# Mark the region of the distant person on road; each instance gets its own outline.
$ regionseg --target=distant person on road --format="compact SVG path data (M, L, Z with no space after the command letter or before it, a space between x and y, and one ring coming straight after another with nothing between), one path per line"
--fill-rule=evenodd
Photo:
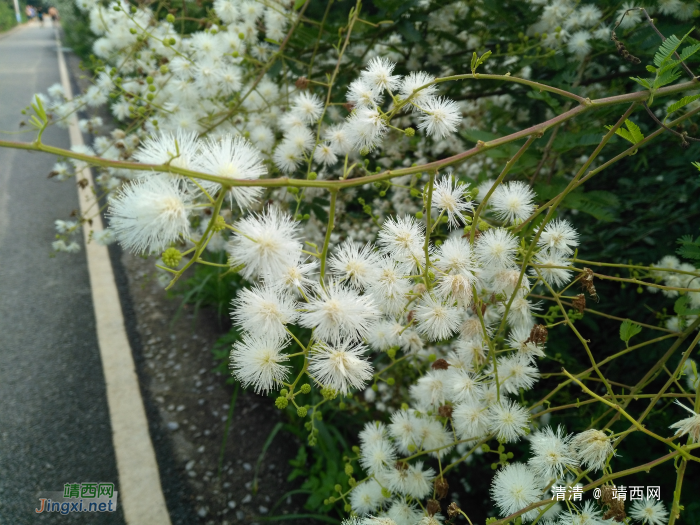
M43 24L43 12L40 10L42 9L36 9L38 21L39 21L42 26Z
M27 5L25 9L25 13L30 22L31 21L32 21L36 15L36 11L34 7L30 5Z
M53 6L52 6L48 8L48 13L51 18L52 22L52 26L56 26L58 21L59 21L59 14L57 8Z

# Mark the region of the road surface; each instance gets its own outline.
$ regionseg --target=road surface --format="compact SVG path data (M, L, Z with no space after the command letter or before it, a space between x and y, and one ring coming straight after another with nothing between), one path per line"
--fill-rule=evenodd
M86 260L83 254L52 254L51 242L55 239L54 219L68 219L71 211L78 208L77 190L73 181L60 183L46 178L56 160L49 155L0 148L0 523L18 525L40 522L55 523L124 524L124 517L120 507L113 513L86 513L63 516L35 512L43 493L63 491L66 483L111 482L119 489L103 372L95 330L95 323ZM19 111L30 103L32 95L60 82L54 28L33 25L0 37L0 131L17 131L24 117ZM70 148L67 130L51 126L44 135L44 141L63 148ZM32 140L31 132L16 136L1 135L7 140Z

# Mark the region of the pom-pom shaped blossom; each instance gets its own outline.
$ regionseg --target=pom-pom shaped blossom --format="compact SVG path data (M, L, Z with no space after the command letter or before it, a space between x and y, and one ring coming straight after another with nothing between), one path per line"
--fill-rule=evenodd
M177 181L160 177L153 177L132 182L125 186L109 204L110 227L123 247L133 252L140 253L161 252L171 244L189 236L189 212L191 204L191 196L180 187Z

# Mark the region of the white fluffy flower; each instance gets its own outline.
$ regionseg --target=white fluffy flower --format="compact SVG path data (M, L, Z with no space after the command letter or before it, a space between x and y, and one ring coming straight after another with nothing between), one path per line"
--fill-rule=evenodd
M349 85L346 97L348 101L353 104L356 108L364 107L371 108L375 108L382 100L381 92L373 88L361 78L355 80Z
M364 444L361 449L360 458L360 464L367 473L371 474L377 474L393 464L397 457L394 448L389 440L381 439L373 442Z
M391 519L398 525L413 525L421 519L423 513L414 505L409 503L403 499L394 499L387 511L387 516Z
M242 384L244 388L253 384L256 393L266 393L286 380L289 373L289 367L281 364L289 360L282 350L288 341L268 333L263 333L258 335L244 334L242 340L235 343L230 356L231 365L234 375Z
M535 208L533 201L536 195L529 186L525 182L519 181L513 181L498 186L492 195L489 201L499 218L503 220L511 223L516 220L524 220L530 216Z
M121 245L133 252L142 253L163 251L171 244L189 236L189 228L188 209L190 205L190 196L179 188L178 181L155 177L132 182L123 188L120 192L110 203L109 213L110 219L110 228L114 231Z
M417 382L410 387L410 395L416 402L418 406L425 410L435 409L444 404L447 396L446 388L449 378L449 374L442 370L430 370L418 379Z
M579 59L585 58L591 51L592 47L589 41L591 37L591 33L586 30L581 30L572 34L567 43L567 48L569 52L575 55Z
M456 405L453 410L452 414L452 418L455 430L461 439L478 439L488 434L489 416L488 408L482 403L474 398L467 401Z
M566 269L566 267L571 267L571 261L566 259L562 252L545 250L535 255L534 259L534 263L542 267L531 268L530 273L533 277L540 275L545 282L554 287L558 287L566 284L570 282L572 274L571 270Z
M368 64L366 69L361 72L361 77L364 82L375 91L381 91L385 89L395 91L399 84L401 77L398 75L391 75L396 65L388 59L381 57L374 57Z
M439 341L447 339L453 335L459 327L461 320L461 312L459 308L443 303L428 293L423 297L421 301L415 309L415 317L418 322L417 330L424 335L431 341Z
M434 84L427 87L417 92L415 91L419 88L434 81L436 79L427 73L418 71L420 72L411 72L402 79L401 85L399 90L400 98L405 100L412 96L411 102L420 107L431 99L434 98L437 88Z
M455 273L459 273L471 278L476 273L476 267L471 246L468 239L458 236L453 236L444 241L437 251L431 262L436 267L444 272Z
M333 347L321 341L314 347L309 357L309 373L314 379L319 384L337 391L345 396L351 388L361 389L372 376L373 372L372 365L361 356L368 350L361 344L354 345L347 341Z
M378 146L381 139L388 129L387 125L378 110L365 107L359 107L351 114L346 122L345 127L349 140L357 150L371 150Z
M367 291L383 313L393 316L399 315L405 307L407 294L411 291L411 286L407 278L405 278L407 274L404 267L386 256L380 261L376 276L374 281L370 282Z
M527 431L530 417L528 410L516 402L509 399L505 399L501 393L501 401L493 405L489 408L489 429L492 433L496 434L498 439L507 443L517 442Z
M417 222L411 215L399 218L389 217L384 223L378 235L378 243L382 252L400 262L407 264L408 268L413 268L415 264L415 259L421 260L425 258L423 253L425 236L424 224Z
M307 92L301 92L292 99L292 113L299 117L306 123L312 123L317 122L322 113L324 105L322 100L316 95L311 94Z
M235 181L240 180L255 180L266 174L267 170L262 161L262 157L259 151L244 138L227 135L220 140L209 140L203 143L200 154L195 161L196 169L200 171ZM234 186L230 188L230 194L241 208L247 208L257 199L262 192L262 188ZM211 194L221 187L218 183L207 181L200 182Z
M459 306L466 308L471 305L473 292L472 291L473 279L467 275L461 274L448 274L439 277L438 282L434 290L437 296L446 301L450 298L458 303Z
M542 494L542 489L536 475L525 465L521 463L512 463L498 471L492 483L490 495L500 510L500 514L505 517L518 511L539 500ZM538 510L534 509L522 515L524 521L530 521L538 515Z
M366 338L379 316L379 312L371 298L367 296L360 296L353 290L345 288L336 282L330 282L323 288L319 289L317 297L310 298L306 307L306 311L300 315L300 324L305 327L314 329L314 336L322 341L337 344L344 340L346 345L351 341Z
M442 212L446 212L448 217L448 225L452 227L459 227L459 223L457 219L466 222L463 212L472 211L473 207L472 202L464 198L468 190L468 185L460 182L455 182L450 174L436 182L433 189L432 202L433 207Z
M519 354L515 354L511 356L499 358L497 362L498 374L498 378L501 389L511 394L517 394L521 388L526 391L530 389L539 378L539 371L526 356ZM492 375L494 371L489 371Z
M455 132L462 118L460 107L456 102L445 98L433 97L426 100L420 107L421 112L418 118L419 121L418 128L425 131L430 136L441 140L451 133Z
M288 296L273 288L256 286L252 288L247 288L240 291L232 303L231 318L243 330L253 334L260 333L269 334L281 337L286 336L285 325L293 323L298 316L295 301Z
M477 258L482 267L487 268L493 267L502 268L509 267L513 265L518 244L517 238L507 230L500 228L489 229L478 237L474 251Z
M391 422L388 427L389 433L394 439L399 452L405 455L410 455L409 446L419 447L420 443L420 438L418 433L419 429L419 420L412 412L405 410L400 410L393 413L391 417Z
M638 500L633 502L629 510L629 514L633 519L638 520L644 525L666 525L668 521L668 513L662 501L646 499L642 500Z
M235 225L236 231L228 245L228 250L232 267L244 265L241 274L244 278L249 278L255 275L274 276L282 274L287 267L290 260L298 260L301 244L298 239L297 223L287 214L280 211L275 207L268 207L263 214L251 214L242 219Z
M176 134L170 133L163 133L157 136L149 138L143 142L139 149L134 153L133 158L139 162L146 164L153 164L157 165L168 164L174 167L193 170L193 162L199 151L199 141L196 133L182 130L178 130Z
M353 511L361 515L365 515L370 513L380 506L386 498L382 495L382 487L375 479L368 479L354 487L350 495L350 503Z
M608 435L601 431L595 429L591 429L578 434L572 439L571 444L576 451L578 459L582 466L594 470L601 470L605 466L607 458L614 453L613 445Z
M373 246L369 243L363 246L357 244L350 241L347 241L335 249L329 261L329 266L336 275L340 278L347 281L350 285L358 289L362 289L366 287L377 278L381 261L381 257L377 252L373 251Z
M534 434L531 438L530 443L532 455L528 463L535 473L546 480L557 479L562 477L566 469L575 467L579 464L570 445L571 435L565 435L565 429L560 425L555 432L551 427L547 426Z
M700 443L700 415L676 400L675 403L690 413L690 417L681 420L669 426L669 428L674 428L678 429L675 435L680 436L688 434L691 443Z
M579 239L578 234L569 222L565 220L557 219L546 224L538 240L538 246L551 250L556 251L566 256L570 255L574 253L574 248L579 245Z

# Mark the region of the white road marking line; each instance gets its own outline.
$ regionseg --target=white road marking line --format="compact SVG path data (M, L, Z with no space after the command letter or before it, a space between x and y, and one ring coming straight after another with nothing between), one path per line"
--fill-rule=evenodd
M97 232L104 228L99 213L90 225L86 223L83 229L98 340L106 385L106 390L113 436L113 441L119 478L119 494L127 525L171 525L161 486L158 467L150 437L147 420L129 342L126 334L121 306L107 249L93 241L88 243L90 230ZM78 189L81 214L93 213L97 206L91 189L94 185L90 168L86 167L76 172L90 183L85 190ZM72 99L72 91L60 40L56 34L59 70L62 86L68 99ZM72 146L85 145L74 113L69 119L69 133Z

